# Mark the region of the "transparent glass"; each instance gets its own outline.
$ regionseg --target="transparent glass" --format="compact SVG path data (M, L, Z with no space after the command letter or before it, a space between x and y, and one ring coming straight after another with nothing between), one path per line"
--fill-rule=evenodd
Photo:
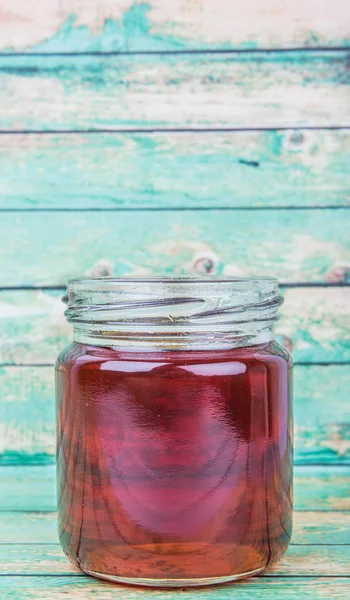
M60 542L69 559L86 573L114 581L143 585L177 587L220 583L260 573L284 554L290 541L292 522L292 451L291 360L287 351L273 340L273 327L280 301L277 281L267 278L254 280L230 279L78 280L68 284L66 316L74 323L75 341L61 352L56 365L57 401L57 442L58 514Z

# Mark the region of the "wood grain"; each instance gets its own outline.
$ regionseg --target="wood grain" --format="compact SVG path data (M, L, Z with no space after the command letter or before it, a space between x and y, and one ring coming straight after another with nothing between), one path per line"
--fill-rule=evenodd
M312 510L329 511L336 510L341 511L350 510L350 466L298 466L294 466L294 508L298 511ZM0 493L0 511L52 511L56 509L55 485L55 468L53 464L44 466L32 466L0 467L0 472L2 483Z
M349 332L350 288L303 288L287 289L283 291L285 302L282 308L282 317L277 329L284 342L291 346L294 360L301 361L326 363L331 362L345 363L350 361ZM58 354L72 339L72 329L63 316L63 306L60 299L62 292L29 291L0 291L0 364L52 364L56 359Z
M56 513L24 512L0 512L0 543L45 543L57 543L57 522ZM338 539L343 540L343 534L339 539L339 520L338 516L342 513L328 513L333 515L330 526L334 536Z
M192 0L149 0L145 3L132 0L100 0L96 2L89 0L82 2L78 0L37 0L35 11L31 10L30 4L21 0L0 0L0 17L2 25L0 48L7 50L51 52L94 51L100 52L123 51L176 50L207 47L225 48L285 47L347 44L349 40L348 24L350 17L349 6L341 0L333 0L332 4L325 0L297 0L281 3L277 0L247 0L243 3L226 0L204 0L199 3Z
M297 366L294 372L295 461L299 464L312 464L317 463L338 464L350 462L350 409L348 401L350 393L350 384L348 374L348 365L316 366ZM53 367L9 367L0 367L0 386L1 392L0 429L1 433L0 464L12 465L21 464L45 464L53 462L55 455L55 428L53 374ZM339 507L344 505L341 499ZM35 498L32 506L35 507Z
M263 577L293 576L306 577L321 575L325 577L350 576L349 566L350 562L350 546L332 545L328 546L300 545L290 545L286 555L280 563L261 575ZM0 575L49 575L74 575L83 577L83 573L76 570L67 559L58 543L50 545L36 544L14 544L0 544Z
M123 56L2 56L0 60L0 90L1 98L0 129L4 131L42 130L70 130L182 128L257 128L347 126L350 121L348 51L325 52L321 51L296 52L246 53L179 54Z
M257 275L274 275L284 282L326 282L332 280L332 270L344 265L343 284L349 277L350 253L348 232L344 225L348 218L347 208L335 210L269 210L245 210L181 211L85 212L3 213L0 220L1 258L0 286L65 285L68 278L85 274L100 274L101 263L108 265L101 271L117 275L187 275L194 274Z
M35 464L53 462L55 455L55 421L54 398L54 366L41 368L35 367L0 367L0 387L1 391L0 408L0 464Z
M185 132L137 134L50 134L0 135L0 208L10 209L105 208L152 208L243 207L348 206L350 202L350 176L347 157L350 152L350 130L327 131L289 130L283 131L219 132Z

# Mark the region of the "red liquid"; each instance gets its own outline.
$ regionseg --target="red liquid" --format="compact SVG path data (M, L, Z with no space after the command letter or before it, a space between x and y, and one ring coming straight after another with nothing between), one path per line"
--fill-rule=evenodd
M59 531L62 547L71 560L81 568L99 575L160 580L229 577L263 569L283 555L290 541L292 509L292 444L291 409L288 397L288 382L291 365L284 349L274 343L265 346L225 351L200 351L143 353L123 353L110 349L73 344L61 353L57 367L58 433L58 493Z

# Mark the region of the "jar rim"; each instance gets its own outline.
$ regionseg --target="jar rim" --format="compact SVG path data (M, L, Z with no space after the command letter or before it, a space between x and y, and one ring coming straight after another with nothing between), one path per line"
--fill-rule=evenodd
M219 283L251 283L266 282L278 284L278 278L271 276L249 276L245 277L227 276L214 275L202 276L165 276L135 276L117 277L111 276L89 277L80 277L68 279L67 283L67 287L78 285L80 286L92 284L98 285L99 283L106 284L114 284L157 283L176 284L183 283L190 284L192 283L197 285L202 283L206 285L212 283L216 285Z
M264 276L260 277L174 277L85 277L68 280L66 296L62 297L67 306L65 313L68 321L73 323L76 341L96 340L101 344L122 342L129 338L134 343L160 344L163 348L174 343L178 348L189 343L203 346L203 338L208 346L215 343L221 347L225 344L236 344L247 345L273 339L273 325L278 318L277 313L282 301L277 278Z

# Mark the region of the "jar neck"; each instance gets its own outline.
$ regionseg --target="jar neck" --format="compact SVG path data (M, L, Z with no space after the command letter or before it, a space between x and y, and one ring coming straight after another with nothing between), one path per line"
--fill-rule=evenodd
M143 333L93 330L93 328L79 327L75 326L73 329L73 341L83 344L112 348L119 350L145 352L187 350L224 350L242 347L249 347L268 343L276 338L273 329L255 334L243 335L233 331L229 332L208 331L201 333L190 333L186 332L173 334L162 332L142 334Z
M274 326L281 301L277 281L271 278L251 279L162 279L88 279L71 281L68 285L67 295L64 299L68 306L66 313L67 319L73 323L75 342L130 351L209 350L219 350L253 346L267 343L274 339Z

